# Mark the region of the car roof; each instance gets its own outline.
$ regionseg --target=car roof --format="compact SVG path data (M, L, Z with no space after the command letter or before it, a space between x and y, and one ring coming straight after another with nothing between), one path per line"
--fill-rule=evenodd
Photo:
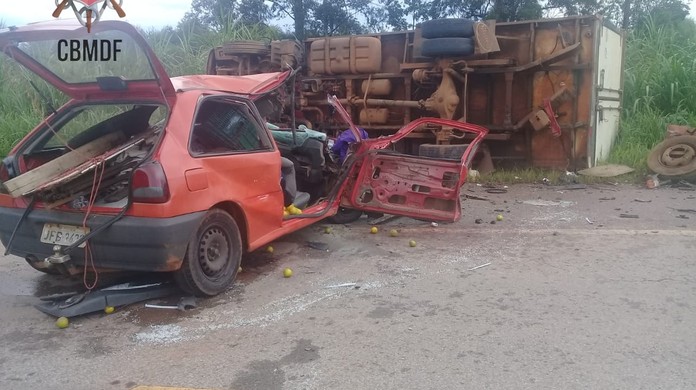
M213 75L191 75L175 77L171 78L172 84L177 92L192 90L211 90L229 92L239 94L251 95L265 92L276 87L284 81L287 77L289 72L275 72L273 73L266 73L243 76Z

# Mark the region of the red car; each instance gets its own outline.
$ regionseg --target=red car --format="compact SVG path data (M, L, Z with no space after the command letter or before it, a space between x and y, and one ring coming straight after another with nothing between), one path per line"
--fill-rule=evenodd
M237 77L196 75L170 78L141 35L130 24L105 20L93 26L90 34L77 23L58 21L0 30L0 50L27 69L27 84L41 79L67 96L67 103L56 109L16 145L0 166L0 238L9 253L25 258L31 266L43 272L77 274L89 271L124 270L173 272L180 287L193 294L211 296L228 289L235 277L243 254L342 211L356 210L396 214L437 221L456 221L460 216L460 188L465 181L473 152L488 131L482 127L434 118L417 120L390 136L356 142L344 162L333 159L326 134L308 130L271 129L269 125L285 103L283 91L292 72ZM405 155L394 150L399 140L423 126L448 126L474 136L460 161ZM57 55L58 40L121 40L117 59L105 62L61 62ZM285 216L284 208L293 202L303 214ZM357 131L350 122L345 127Z

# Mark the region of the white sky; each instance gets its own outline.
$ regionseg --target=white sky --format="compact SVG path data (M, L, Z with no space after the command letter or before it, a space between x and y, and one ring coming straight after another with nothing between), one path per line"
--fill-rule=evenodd
M122 7L126 13L126 18L120 19L145 28L152 27L175 26L190 8L191 0L123 0ZM4 4L0 5L0 19L7 25L21 25L33 22L49 20L53 19L51 15L56 8L54 0L10 1L3 0ZM114 10L107 8L102 16L103 20L114 19L119 19ZM70 9L65 9L60 18L74 18L74 12Z
M124 0L122 6L127 15L123 20L144 28L152 27L175 26L190 7L191 0ZM0 20L7 25L21 25L33 22L53 19L51 15L55 8L55 0L11 1L3 0L3 4L0 8ZM114 11L108 8L103 15L103 19L119 19ZM696 0L690 0L691 17L696 17ZM63 11L62 18L74 17L72 11L68 9Z

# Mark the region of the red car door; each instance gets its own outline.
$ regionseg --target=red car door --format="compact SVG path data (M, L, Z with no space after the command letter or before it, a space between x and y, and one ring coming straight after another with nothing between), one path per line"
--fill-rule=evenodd
M488 132L485 128L472 124L436 118L422 118L408 124L393 135L361 141L345 164L351 164L351 172L346 181L340 205L366 211L379 212L436 221L456 221L461 217L460 190L466 179L471 161L480 143ZM434 126L449 127L458 132L473 134L474 138L468 145L460 160L450 160L402 154L386 149L413 131L424 126ZM331 102L354 132L358 131L343 108L337 100L330 98Z

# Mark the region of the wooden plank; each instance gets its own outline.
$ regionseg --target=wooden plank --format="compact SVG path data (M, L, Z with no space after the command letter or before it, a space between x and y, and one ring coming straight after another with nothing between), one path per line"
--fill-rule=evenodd
M56 177L68 171L77 167L92 158L102 154L107 151L117 146L125 140L125 136L121 131L108 134L61 156L34 169L5 182L4 184L10 195L14 197L19 197L29 192Z

